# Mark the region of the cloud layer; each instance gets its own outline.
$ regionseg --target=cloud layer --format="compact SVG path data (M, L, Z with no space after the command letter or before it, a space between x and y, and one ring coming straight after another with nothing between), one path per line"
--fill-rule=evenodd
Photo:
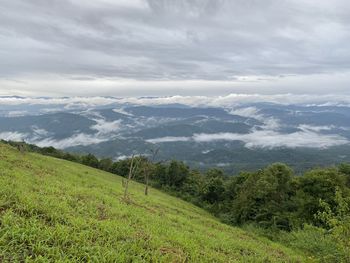
M288 134L284 134L269 130L262 131L256 131L246 134L231 133L199 134L195 134L191 137L165 137L146 140L151 143L180 142L187 141L191 141L199 143L207 143L221 141L242 141L247 148L262 148L271 149L280 147L295 148L301 147L306 148L328 148L332 146L336 146L348 144L350 142L345 138L338 135L325 135L314 132L308 131L296 132Z
M94 135L87 134L81 133L82 134L77 134L67 138L59 140L54 139L50 138L41 139L37 140L27 139L28 142L33 143L41 147L53 146L54 147L60 149L77 146L84 146L93 144L97 144L105 141L109 141L107 137L101 137Z
M80 0L40 1L12 0L3 2L0 9L0 94L9 95L17 94L30 95L75 95L82 94L125 95L207 94L235 92L244 93L279 93L288 92L327 93L332 86L332 92L348 93L350 52L348 46L350 40L349 23L350 3L346 0L321 1L313 0L262 1L258 0L123 0L116 1L106 0L84 1Z
M282 147L295 148L299 147L314 148L327 148L333 146L343 145L349 143L347 139L342 137L338 135L322 135L317 133L311 132L297 132L288 134L284 134L272 131L254 131L254 132L247 134L224 133L212 134L197 134L193 136L194 141L199 142L226 141L244 141L246 148L268 148L270 149L278 147Z
M128 97L124 98L108 97L61 97L57 98L49 97L44 98L36 97L12 97L0 96L0 106L5 107L16 106L41 105L47 112L51 111L43 106L56 106L53 110L57 111L66 109L89 109L100 106L104 106L114 104L122 105L123 104L127 105L131 104L140 105L153 105L174 104L178 103L194 107L198 106L211 107L230 107L242 104L257 103L272 103L285 105L328 106L343 106L348 107L350 104L350 95L337 95L335 94L314 96L316 95L277 94L273 95L251 94L238 94L232 93L232 94L221 96L177 96L155 97ZM256 109L253 107L236 109L231 113L249 117L256 114ZM13 115L23 115L27 111L16 111ZM117 112L125 114L122 108L114 110Z

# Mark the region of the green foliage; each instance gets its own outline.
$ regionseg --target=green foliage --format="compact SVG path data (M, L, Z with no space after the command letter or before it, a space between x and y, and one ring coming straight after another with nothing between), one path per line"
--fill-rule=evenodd
M127 159L119 160L119 161L112 163L110 170L106 170L104 171L109 171L116 174L126 177L128 176L131 163L131 157ZM134 156L134 161L138 163L137 168L135 172L134 179L138 181L144 181L144 173L146 166L151 170L151 169L152 168L147 166L151 164L149 162L145 157L141 156ZM102 160L101 159L100 164Z
M345 177L346 183L348 188L349 187L350 189L350 164L343 163L339 165L339 172L343 174Z
M112 173L114 173L124 177L128 177L127 176L129 172L129 169L131 160L129 159L124 159L126 160L122 160L113 163L111 169Z
M348 263L347 256L342 247L333 237L334 236L328 234L324 229L310 225L305 224L303 228L297 229L291 232L283 232L275 233L275 236L271 239L295 250L304 251L308 256L309 254L309 259L317 260L317 262L334 263Z
M222 170L220 169L214 168L209 169L205 174L205 177L209 179L214 178L219 178L224 179L225 177L225 176Z
M234 227L223 224L202 209L153 189L147 199L143 193L144 186L135 182L130 185L130 202L123 202L122 177L87 167L79 164L31 153L22 154L14 148L0 144L0 262L226 262L303 262L307 261L303 253L289 249L281 245Z
M196 196L201 190L203 186L204 180L200 172L195 170L191 170L186 178L185 182L184 182L181 190L182 192L191 196Z
M202 199L210 204L212 204L223 201L225 190L224 181L222 175L221 177L221 173L215 174L211 171L209 171L205 177L205 181L202 188L201 195Z
M293 209L293 205L291 201L293 190L291 186L292 172L290 168L282 164L274 164L263 170L250 174L242 184L236 197L233 201L232 212L233 222L240 224L254 222L263 227L273 227L281 229L290 230L292 226L290 215L290 213Z
M339 189L348 195L349 193L349 189L347 189L344 175L335 168L331 168L327 169L319 169L313 170L300 177L297 178L297 191L295 201L298 206L297 216L301 224L308 223L320 226L324 226L323 222L315 218L315 214L324 209L319 201L320 199L329 204L333 210L336 206L336 189Z
M167 174L167 179L166 181L167 183L170 187L181 188L185 182L188 176L189 172L189 168L182 162L174 161L175 160L171 161L169 167L168 165Z
M336 242L338 244L342 247L343 253L346 255L343 262L350 262L350 198L344 198L341 190L337 187L335 195L335 205L332 210L332 207L328 203L321 199L319 201L323 211L319 211L315 216L326 226L329 231L328 232Z
M81 162L82 164L96 168L100 167L99 166L99 161L94 155L90 154L86 155L85 155L81 157Z
M111 172L112 170L113 163L112 159L108 158L104 158L99 161L99 163L98 167L103 170L106 171Z

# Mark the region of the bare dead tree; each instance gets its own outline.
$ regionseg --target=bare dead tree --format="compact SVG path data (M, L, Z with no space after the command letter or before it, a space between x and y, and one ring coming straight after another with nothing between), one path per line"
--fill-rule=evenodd
M148 195L149 182L149 178L151 171L151 166L154 162L157 154L158 154L159 150L159 148L155 148L157 149L151 149L151 165L148 161L146 164L144 168L145 184L145 195Z
M25 149L24 142L21 142L17 144L17 148L20 152L20 153L24 155L25 151Z
M127 178L124 184L125 189L124 192L124 199L127 199L128 197L128 191L129 183L134 176L140 162L140 158L136 159L135 155L132 155L131 162L129 168L129 173Z
M125 188L125 183L126 185L125 181L126 181L124 177L122 179L122 187Z

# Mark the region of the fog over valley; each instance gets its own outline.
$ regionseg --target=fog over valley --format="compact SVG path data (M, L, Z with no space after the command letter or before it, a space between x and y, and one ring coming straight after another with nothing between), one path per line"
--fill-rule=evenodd
M86 153L93 153L100 157L110 157L116 160L126 158L134 154L148 155L151 148L160 147L159 160L180 159L192 166L201 169L211 166L223 167L231 172L235 171L235 163L239 163L248 169L259 167L269 162L287 161L292 165L301 159L305 168L324 164L325 159L312 157L312 152L319 152L321 157L336 153L327 163L337 160L337 162L349 160L350 120L350 107L346 107L349 97L326 96L320 97L289 95L274 95L276 96L231 94L227 96L213 97L131 97L125 98L103 97L44 98L24 97L1 97L0 116L0 138L6 140L24 141L43 147L51 146L73 152ZM258 157L259 162L251 158L252 153Z

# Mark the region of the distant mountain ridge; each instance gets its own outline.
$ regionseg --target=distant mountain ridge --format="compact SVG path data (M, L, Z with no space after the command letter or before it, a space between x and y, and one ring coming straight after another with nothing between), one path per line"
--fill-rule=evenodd
M159 98L138 98L126 100L111 97L93 98L45 98L34 103L27 98L22 99L29 102L0 104L0 139L13 140L23 140L42 146L52 146L75 152L93 153L101 157L124 158L133 154L147 154L150 148L160 147L159 160L179 159L198 169L217 166L231 173L244 169L256 169L272 162L282 161L300 169L306 169L316 166L330 165L350 161L350 107L322 105L280 104L266 102L258 103L227 103L223 106L194 106L178 103L160 103ZM155 103L147 106L140 102ZM15 102L17 97L13 97Z

